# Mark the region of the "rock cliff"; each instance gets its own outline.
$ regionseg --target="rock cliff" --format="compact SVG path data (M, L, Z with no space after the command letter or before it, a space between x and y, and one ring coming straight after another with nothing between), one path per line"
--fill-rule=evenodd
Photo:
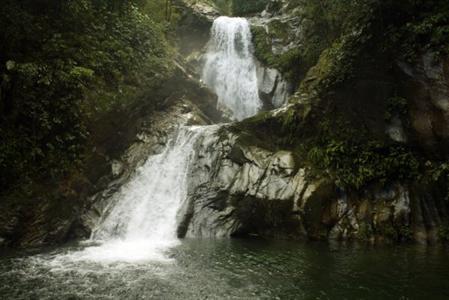
M309 175L304 163L298 160L292 152L282 150L274 152L242 142L239 136L229 131L229 127L220 127L215 134L200 141L197 151L197 161L190 172L189 195L180 212L178 233L179 237L213 237L258 236L281 238L335 239L339 240L358 239L376 242L388 240L402 241L415 240L422 242L435 242L441 239L440 230L449 214L447 204L429 194L432 188L412 184L408 185L392 182L385 186L373 185L355 192L346 192L327 179L315 179Z
M447 106L449 87L447 56L428 51L416 51L413 58L406 58L395 49L372 47L390 40L379 29L370 25L376 17L375 10L358 25L361 30L344 34L320 54L316 60L307 54L308 24L307 14L301 6L292 7L290 1L274 1L261 13L250 18L254 28L256 54L265 66L259 73L260 91L271 90L277 71L270 72L270 66L277 66L292 78L300 81L299 87L286 108L266 113L238 124L221 128L215 136L198 145L198 163L192 171L192 183L190 193L181 213L178 234L182 236L231 236L252 235L297 238L382 241L414 241L431 243L447 240L448 203L447 198ZM282 68L285 59L293 64ZM396 42L398 48L410 46Z

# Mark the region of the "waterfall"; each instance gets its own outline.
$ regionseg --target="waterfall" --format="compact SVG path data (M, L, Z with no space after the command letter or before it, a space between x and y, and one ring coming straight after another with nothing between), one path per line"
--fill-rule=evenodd
M242 18L219 17L214 21L211 33L211 37L205 57L205 65L203 71L202 78L206 85L212 89L217 94L219 108L231 111L233 119L240 120L254 115L258 112L262 105L258 92L257 75L255 61L252 51L252 38L249 24L247 20Z
M180 205L186 194L186 178L194 150L194 146L196 141L207 127L196 126L194 127L181 127L176 136L167 146L163 153L149 157L143 166L139 168L131 181L121 189L119 193L115 195L116 201L111 201L112 208L93 233L93 239L104 240L119 237L126 240L145 239L150 239L156 242L170 243L176 240L176 214Z
M102 261L122 261L159 260L164 259L163 251L179 243L176 234L177 224L176 217L178 210L186 196L188 171L195 153L194 148L198 140L208 132L212 130L217 126L183 126L178 131L176 135L168 144L164 152L150 157L136 172L129 182L125 185L112 197L104 215L92 234L91 240L103 243L98 247L91 247L76 255L76 259Z
M88 260L112 262L119 261L165 260L164 251L180 242L176 237L177 225L177 213L187 196L188 178L189 170L194 162L196 144L205 136L214 134L219 125L211 126L182 126L161 154L149 157L142 167L137 170L134 175L110 200L97 227L93 230L91 241L100 243L100 245L88 247L81 251L70 255L71 260ZM242 18L219 17L214 23L203 78L206 83L215 90L219 98L219 106L229 110L233 119L240 120L256 114L262 105L259 97L255 62L251 50L251 35L248 22Z

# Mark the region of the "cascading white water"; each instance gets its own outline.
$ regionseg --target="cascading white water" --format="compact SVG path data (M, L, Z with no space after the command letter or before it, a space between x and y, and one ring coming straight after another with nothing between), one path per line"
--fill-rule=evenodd
M218 102L219 108L224 108L230 110L234 119L239 120L255 115L260 110L262 103L259 97L258 88L256 66L252 51L252 38L249 24L247 20L242 18L219 17L214 21L211 33L211 37L205 57L206 62L203 71L202 78L206 85L213 89L218 96Z
M175 138L169 144L163 153L150 157L146 162L137 172L133 179L116 195L118 199L117 203L112 202L113 207L93 233L93 238L103 240L118 237L126 240L149 239L155 242L170 243L175 240L176 216L179 206L186 195L186 178L190 160L194 152L193 148L196 140L207 127L182 127Z
M191 126L180 128L176 136L167 146L163 153L150 157L143 166L138 169L133 177L111 200L109 207L103 218L93 232L91 240L103 243L97 247L90 247L75 255L72 259L102 261L119 261L161 260L165 259L162 251L177 244L178 240L176 234L176 214L186 196L188 169L195 152L194 147L197 140L207 131L215 128L215 126Z
M163 153L149 157L145 164L137 170L133 178L112 197L104 215L92 234L91 240L101 245L88 247L82 251L69 254L58 259L63 260L69 257L71 261L90 260L104 262L127 261L166 260L164 251L178 243L176 235L177 224L176 215L187 195L188 173L195 153L194 146L201 137L215 132L218 126L200 126L180 127L176 136L167 146ZM241 18L220 17L214 22L203 79L207 84L215 90L219 98L219 104L230 110L232 119L240 120L256 114L262 105L258 95L258 88L255 62L251 50L251 35L248 22Z

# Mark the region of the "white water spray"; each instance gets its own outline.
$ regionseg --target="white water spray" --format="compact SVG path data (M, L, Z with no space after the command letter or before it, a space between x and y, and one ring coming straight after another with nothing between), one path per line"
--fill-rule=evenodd
M125 240L150 239L156 242L170 243L175 240L176 214L181 203L186 197L186 178L194 150L194 144L206 127L182 127L175 138L168 144L164 152L158 155L151 156L143 166L137 170L135 177L116 195L118 199L117 203L111 202L112 208L93 233L93 238L102 240L119 237Z
M219 108L230 110L234 119L239 120L255 115L260 109L262 105L258 92L258 87L255 61L252 51L252 38L249 24L247 20L243 18L220 17L215 20L212 28L211 37L206 55L206 61L203 71L202 78L206 85L213 89L218 96L218 102Z
M186 198L188 171L195 153L194 148L197 140L208 130L214 129L216 126L192 126L190 127L181 127L176 136L167 146L164 152L158 155L152 156L136 172L133 178L112 198L104 216L93 233L91 239L102 244L97 247L90 247L81 252L73 254L72 260L88 260L108 262L121 261L165 260L164 250L174 246L179 242L176 235L177 223L176 217L178 210Z

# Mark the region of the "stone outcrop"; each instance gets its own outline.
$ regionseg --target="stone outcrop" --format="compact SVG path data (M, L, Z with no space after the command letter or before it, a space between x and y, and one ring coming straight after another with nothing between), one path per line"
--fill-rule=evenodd
M294 174L302 174L294 169L294 160L290 152L284 152L272 153L263 149L252 146L245 147L241 146L236 135L229 133L224 126L214 135L206 138L198 145L197 154L197 162L192 168L189 195L180 214L180 228L178 234L182 236L194 237L203 236L223 237L246 233L259 233L251 232L251 228L274 230L272 222L278 220L280 225L291 222L284 214L290 215L293 207L293 202L307 187Z
M402 73L403 82L401 91L410 102L410 121L413 131L410 141L420 145L425 149L436 153L443 156L448 153L449 149L449 59L439 59L435 54L428 52L421 56L416 63L412 64L399 61L398 65Z
M259 94L260 99L264 102L265 107L267 110L281 107L286 104L287 104L289 95L290 87L289 83L283 78L282 74L277 70L273 68L265 67L258 62L256 66L257 66L257 75Z
M284 54L290 50L300 47L304 39L302 36L301 23L305 20L301 20L299 16L300 7L293 7L286 1L274 1L269 4L265 10L259 14L250 18L251 26L262 28L265 32L271 46L271 52L275 55L280 55Z
M228 131L227 127L222 127L212 136L204 137L197 146L197 161L190 171L189 195L180 212L178 233L179 237L226 237L251 235L280 238L332 239L341 240L356 239L374 242L385 241L404 241L413 240L432 243L441 239L440 231L449 212L447 204L440 202L422 191L433 188L429 187L392 183L387 186L371 186L356 193L339 189L332 183L323 179L311 179L306 168L288 151L271 152L255 146L245 145L238 136Z
M249 18L254 36L259 35L263 32L264 39L269 46L268 49L256 49L261 46L255 43L255 54L258 55L260 51L269 51L262 56L271 56L271 66L265 66L259 62L257 65L260 96L264 102L267 109L279 108L287 103L288 99L292 92L294 82L289 82L283 74L273 66L273 61L279 60L284 55L288 55L288 52L300 48L303 38L301 35L301 21L297 14L298 8L291 9L286 1L271 1L267 6L265 10L258 14ZM266 57L256 57L260 60L266 59Z
M200 51L206 44L209 39L209 32L214 19L221 15L218 10L209 4L203 2L186 0L177 0L176 5L180 8L179 11L181 14L177 30L178 41L180 52L185 55L189 55L196 51Z

